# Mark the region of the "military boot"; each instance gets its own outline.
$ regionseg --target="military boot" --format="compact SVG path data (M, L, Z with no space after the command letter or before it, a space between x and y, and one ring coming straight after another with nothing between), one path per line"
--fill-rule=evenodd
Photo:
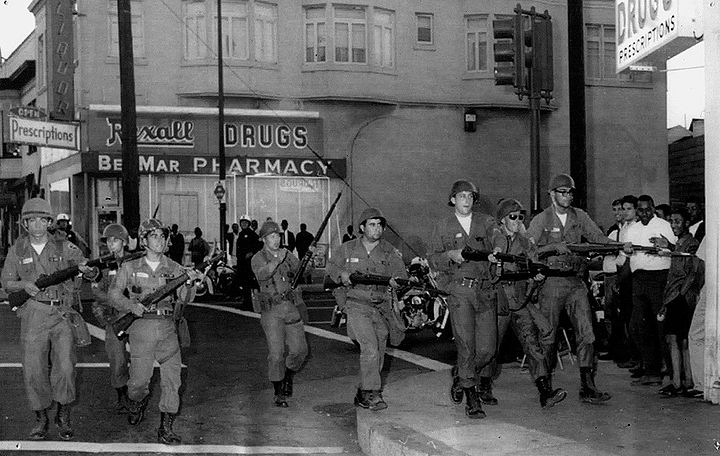
M127 391L127 385L119 388L115 388L117 395L117 401L115 405L115 409L118 414L123 414L128 412L127 405L128 400Z
M581 386L579 394L580 400L587 403L598 404L607 401L611 398L611 395L607 393L599 391L595 385L594 379L595 375L595 370L590 367L580 367L581 381Z
M463 389L460 384L460 379L458 376L458 370L456 366L451 369L452 383L450 391L450 396L453 403L460 404L463 399Z
M370 404L368 408L373 411L378 411L386 409L388 407L382 396L382 392L379 390L373 390L370 394L369 400Z
M161 421L160 426L158 430L158 442L169 445L177 445L181 444L181 438L173 430L173 425L175 420L176 414L161 412Z
M354 398L354 405L359 407L368 409L370 406L370 400L371 390L363 390L359 387Z
M478 396L482 403L488 405L498 405L498 400L493 396L492 389L492 377L480 377L480 382L477 387Z
M288 404L285 396L283 390L283 381L274 381L272 382L274 389L274 402L275 406L280 407L287 408Z
M284 396L288 397L292 397L293 393L293 377L295 373L292 369L286 368L285 376L282 381L282 391Z
M540 397L540 404L542 408L549 408L565 399L567 392L560 388L553 390L550 384L548 377L540 377L535 381Z
M466 405L465 412L468 417L475 419L481 419L486 417L485 413L482 409L482 404L479 398L475 387L468 388L462 388L466 398Z
M34 427L31 430L29 437L30 440L41 440L46 439L49 425L49 420L47 412L47 409L35 411L36 418Z
M65 405L58 403L58 407L57 412L55 419L55 423L58 427L58 433L59 437L63 440L69 440L73 438L74 432L71 426L70 419L70 406L66 403Z
M138 425L144 418L144 416L148 401L148 397L147 396L140 401L135 401L129 398L127 399L126 404L129 413L128 418L128 423L134 426Z

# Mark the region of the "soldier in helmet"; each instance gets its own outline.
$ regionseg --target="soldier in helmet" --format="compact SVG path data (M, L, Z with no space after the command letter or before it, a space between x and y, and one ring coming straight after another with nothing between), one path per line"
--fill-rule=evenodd
M182 439L172 430L180 402L178 391L181 385L181 356L174 316L177 303L192 301L195 292L193 280L189 280L186 286L180 287L176 292L148 309L139 302L146 296L182 274L187 274L193 279L201 277L195 270L186 270L165 255L170 230L157 219L149 219L142 222L138 230L138 237L146 252L145 256L122 264L108 293L109 301L122 312L131 312L140 317L128 328L131 361L127 388L129 417L128 422L132 425L137 425L143 420L149 397L149 387L155 360L160 364L161 395L159 404L161 423L158 432L158 442L166 444L180 444ZM123 293L128 293L130 299L124 299Z
M287 398L293 395L293 376L301 367L308 353L308 349L304 331L302 314L307 312L299 289L293 290L291 286L300 261L285 248L280 246L282 230L278 224L272 221L266 221L262 226L259 234L265 246L251 258L252 269L259 283L259 289L253 301L254 311L261 313L261 324L266 337L269 351L268 358L268 375L274 389L274 402L277 407L288 407Z
M588 299L588 290L582 278L586 268L584 259L572 253L567 247L567 243L579 243L584 238L593 243L607 243L611 242L583 210L572 207L575 185L573 178L566 174L558 174L551 179L548 190L553 204L532 219L527 232L530 241L535 244L538 254L548 255L546 262L550 268L559 271L546 279L539 291L539 303L541 311L551 324L554 331L553 343L545 353L550 373L556 364L557 354L557 341L556 336L561 311L566 310L575 331L581 378L579 397L583 402L594 404L605 402L611 398L609 394L598 390L595 384L596 363L593 344L595 340L592 324L591 308Z
M36 422L28 438L35 440L46 439L49 423L47 411L55 400L59 404L55 419L61 440L69 440L75 435L70 421L70 405L75 399L75 370L76 356L72 328L66 317L75 301L76 285L73 279L41 290L34 284L41 274L49 274L78 264L86 277L95 276L97 272L84 266L87 261L80 250L63 236L51 236L47 229L54 219L49 202L39 198L31 198L22 206L21 225L26 231L9 250L0 279L2 286L7 292L26 291L31 297L15 312L21 320L21 340L25 388L30 405L36 416ZM49 355L53 359L52 366L48 366Z
M378 209L368 208L361 213L359 227L361 236L343 244L337 248L338 253L328 261L328 275L337 282L341 282L346 288L345 309L347 316L348 332L354 335L360 346L360 384L354 400L356 406L376 411L386 409L387 405L382 396L381 372L390 329L384 315L390 311L392 303L391 291L388 287L375 285L353 284L349 278L352 273L357 272L387 276L391 276L390 285L395 290L398 286L395 278L407 279L407 274L401 253L382 237L386 226L386 219Z
M466 415L471 418L484 418L485 414L480 401L493 405L498 401L492 394L492 376L481 376L481 371L493 361L496 355L498 342L497 325L497 291L491 278L488 261L468 261L460 254L465 247L490 252L502 251L504 236L494 218L489 215L473 212L473 205L479 197L476 185L466 180L459 180L453 183L448 199L448 205L454 208L453 213L444 216L436 222L433 230L429 260L432 266L439 272L438 285L449 292L448 304L457 350L457 367L452 370L453 378L450 394L454 403L461 403L464 395L466 399Z
M89 256L90 252L89 246L85 240L71 228L69 215L65 213L59 213L56 217L56 230L65 235L69 241L78 247L84 255Z
M127 400L127 382L129 378L128 362L130 357L125 347L125 342L119 339L114 332L111 324L119 315L118 308L127 307L126 299L123 295L123 303L114 305L109 301L108 292L117 274L117 267L112 266L102 273L100 280L92 284L92 290L95 300L92 306L92 310L99 323L106 328L105 341L105 348L108 358L110 369L110 380L117 393L117 402L115 407L118 412L124 411ZM124 256L126 247L129 241L129 234L125 227L119 224L109 224L103 231L101 242L105 243L110 253L119 259Z

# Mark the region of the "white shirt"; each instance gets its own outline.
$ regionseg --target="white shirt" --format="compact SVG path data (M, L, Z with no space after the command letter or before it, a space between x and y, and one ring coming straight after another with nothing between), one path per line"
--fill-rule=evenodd
M463 217L456 213L456 217L463 228L465 232L465 233L469 235L472 221L472 214Z
M702 224L703 220L701 220L697 222L689 227L689 231L692 236L696 236L695 235L700 225Z
M669 222L654 215L647 225L643 225L639 220L627 229L625 241L630 242L636 245L647 246L654 246L649 238L664 236L670 243L675 244L677 239L672 230ZM644 252L635 252L630 258L630 263L631 271L644 270L666 270L670 268L671 258L648 254Z

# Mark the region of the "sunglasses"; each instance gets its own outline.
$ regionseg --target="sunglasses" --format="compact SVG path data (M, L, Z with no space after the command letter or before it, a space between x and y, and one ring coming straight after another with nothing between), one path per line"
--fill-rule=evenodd
M517 214L519 215L512 214L508 214L507 217L511 220L515 220L520 219L518 220L523 221L525 217L523 214Z
M575 191L573 189L565 190L561 190L555 189L554 191L557 193L562 195L563 196L573 196Z

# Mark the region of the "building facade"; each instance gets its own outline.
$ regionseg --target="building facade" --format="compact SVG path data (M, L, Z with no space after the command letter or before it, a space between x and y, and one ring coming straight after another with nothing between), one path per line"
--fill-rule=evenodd
M296 233L301 222L314 232L337 191L344 193L329 225L325 243L333 245L367 205L382 209L392 228L391 236L408 255L422 254L433 218L447 211L447 193L453 181L464 177L478 183L487 211L499 198L515 197L530 207L530 118L527 100L519 100L510 87L494 85L492 20L510 16L515 5L503 0L374 0L329 2L314 0L226 0L222 1L228 223L245 213L260 221L287 219ZM156 213L165 223L177 223L186 234L199 225L211 242L219 232L215 186L217 179L217 0L144 0L131 2L141 177L140 218ZM587 118L588 210L602 224L610 224L610 201L624 194L651 193L659 203L668 199L665 118L665 73L615 73L614 1L585 0L585 61ZM120 97L116 1L76 0L73 13L73 120L81 124L81 149L70 153L44 153L40 183L72 217L76 228L96 246L103 226L122 217L118 131ZM541 189L553 173L569 171L569 124L566 0L537 0L521 6L549 12L553 20L554 99L541 110ZM59 102L50 96L57 84L47 65L37 65L34 78L20 89L31 95L13 98L15 103L36 105L54 111ZM38 27L28 39L38 62L52 52L46 38L56 20L46 0L36 0L31 6ZM475 112L474 131L465 131L464 113ZM4 66L20 61L13 53ZM22 165L34 155L21 154Z

